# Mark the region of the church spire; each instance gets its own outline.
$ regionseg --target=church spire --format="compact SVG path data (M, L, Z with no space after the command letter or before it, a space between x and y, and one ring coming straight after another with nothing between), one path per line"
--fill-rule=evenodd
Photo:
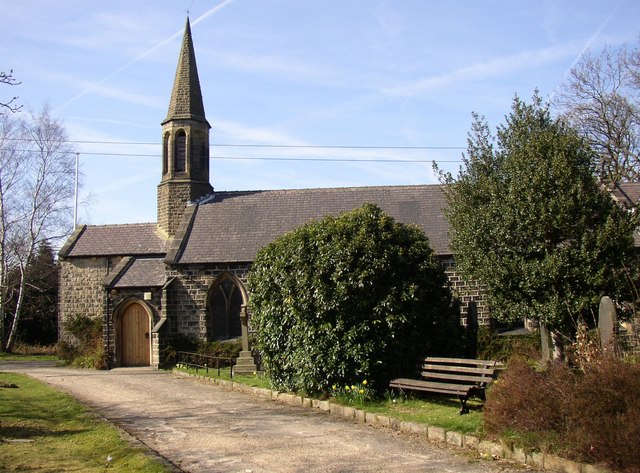
M183 39L177 67L170 101L168 113L163 125L170 120L196 120L206 122L203 102L197 68L195 54L192 38L189 18L187 17Z
M209 132L211 127L206 119L204 109L189 21L187 17L184 35L177 66L167 117L162 123L162 177L158 189L157 209L158 213L158 227L169 237L174 236L186 207L189 203L197 202L214 191L209 182Z

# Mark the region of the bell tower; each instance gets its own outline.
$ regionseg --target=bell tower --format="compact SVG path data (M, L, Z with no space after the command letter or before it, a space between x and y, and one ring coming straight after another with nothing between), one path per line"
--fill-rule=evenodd
M187 19L167 116L162 123L162 175L157 194L157 213L158 227L169 237L174 237L185 208L189 202L194 202L212 193L213 189L209 181L209 131L211 127L206 119L198 75L189 19Z

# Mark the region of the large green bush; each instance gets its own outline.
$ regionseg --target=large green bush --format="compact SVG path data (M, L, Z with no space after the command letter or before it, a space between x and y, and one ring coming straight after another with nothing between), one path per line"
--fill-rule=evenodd
M251 324L256 333L256 342L266 370L275 388L316 394L329 392L332 385L359 383L366 379L374 390L385 391L390 379L400 375L414 375L417 357L429 354L448 354L456 347L460 336L459 313L452 300L444 270L435 256L424 233L416 227L397 223L373 204L366 204L360 208L342 215L307 224L281 237L260 251L249 275L252 317Z

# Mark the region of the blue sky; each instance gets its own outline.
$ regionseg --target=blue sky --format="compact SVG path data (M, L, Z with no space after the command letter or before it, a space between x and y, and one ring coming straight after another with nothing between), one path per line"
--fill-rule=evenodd
M637 0L436 1L426 0L123 0L95 1L1 0L0 71L12 69L21 86L0 88L1 99L18 94L25 110L39 110L46 103L62 121L80 154L83 183L80 199L88 202L78 212L81 224L155 222L156 187L160 180L160 123L166 115L186 14L189 9L206 114L211 126L211 180L215 190L232 190L422 184L435 183L431 160L454 172L459 167L473 111L485 116L493 128L504 120L515 93L528 100L537 87L543 97L551 97L585 49L597 52L605 45L638 44L640 4Z

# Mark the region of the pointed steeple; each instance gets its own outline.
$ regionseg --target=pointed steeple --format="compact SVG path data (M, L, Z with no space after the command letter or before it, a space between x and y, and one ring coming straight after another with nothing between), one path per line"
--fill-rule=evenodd
M162 123L162 177L158 189L158 227L169 237L174 237L186 207L191 202L195 202L212 193L213 189L209 181L209 139L210 127L205 115L189 21L187 17L183 40L166 119Z
M162 123L163 125L170 120L196 120L206 122L202 95L199 80L189 18L187 17L183 39L174 81L167 117Z

